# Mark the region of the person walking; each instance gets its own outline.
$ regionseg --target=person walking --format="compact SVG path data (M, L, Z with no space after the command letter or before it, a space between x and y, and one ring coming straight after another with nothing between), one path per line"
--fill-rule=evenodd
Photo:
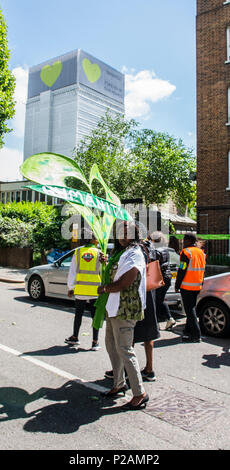
M97 290L101 283L100 266L100 250L96 248L97 242L94 236L90 231L83 228L80 246L75 250L70 267L68 277L68 297L75 296L75 316L73 328L73 335L65 339L65 342L70 345L79 345L79 331L81 326L83 313L86 308L89 309L92 318L94 318L95 312L95 308L94 303L98 296ZM93 338L91 350L96 351L100 349L98 339L99 331L93 327Z
M125 394L127 387L125 380L124 368L126 369L129 381L133 394L133 398L125 405L121 408L135 410L145 407L149 399L149 397L144 388L138 361L133 347L134 329L137 321L143 319L146 305L146 265L143 253L139 245L139 237L138 228L132 223L124 223L123 235L119 231L119 242L124 250L118 262L112 265L110 271L110 283L102 285L98 289L98 294L109 293L106 304L106 333L105 342L107 351L109 355L113 370L113 387L110 391L103 395L108 398L118 397L121 393Z
M156 290L156 309L158 321L162 315L163 316L166 317L167 321L166 323L165 330L169 330L176 325L176 321L172 316L168 305L165 301L165 297L167 292L171 285L171 278L172 278L169 259L169 252L166 245L166 240L161 232L155 232L150 236L153 242L156 249L157 255L156 259L160 260L159 261L163 278L165 284L161 287Z
M184 342L192 342L196 343L201 341L201 333L196 313L196 305L197 297L201 289L203 284L206 260L206 256L202 249L196 246L196 236L192 233L188 233L184 235L183 245L183 249L180 256L180 263L177 275L175 287L176 291L180 290L184 308L186 315L186 324L182 340Z
M156 311L156 290L152 290L146 292L146 307L144 311L144 318L142 321L138 321L134 329L134 344L144 342L146 362L145 368L141 370L142 377L144 381L152 382L156 380L155 373L153 369L153 361L154 341L160 337L160 332L157 320ZM155 261L157 258L157 254L154 246L151 240L146 239L142 241L141 246L145 259L146 264L149 262Z
M152 382L156 380L155 373L153 369L153 357L154 341L160 337L160 333L156 315L155 294L155 290L151 290L146 293L146 307L144 311L144 319L140 321L137 321L134 330L134 335L133 346L137 343L144 342L146 362L145 368L141 370L142 380ZM146 264L150 261L156 261L156 251L151 240L146 239L141 241L140 245L145 259ZM117 239L116 241L116 247L114 256L118 256L119 251L122 254L124 250ZM113 380L113 370L109 370L105 372L105 377ZM98 298L97 305L103 299ZM113 257L112 256L109 263L113 263ZM125 378L128 378L127 373L125 369ZM106 267L107 272L108 267Z

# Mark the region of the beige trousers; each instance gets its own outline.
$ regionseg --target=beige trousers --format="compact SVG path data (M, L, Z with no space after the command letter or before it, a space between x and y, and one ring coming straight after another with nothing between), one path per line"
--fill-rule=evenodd
M114 382L114 388L120 388L125 385L125 380L124 367L126 370L128 375L130 386L134 396L139 396L145 393L138 361L133 346L134 329L136 321L132 320L124 320L114 317L107 317L106 324L106 333L105 340L106 348L110 358L113 370Z

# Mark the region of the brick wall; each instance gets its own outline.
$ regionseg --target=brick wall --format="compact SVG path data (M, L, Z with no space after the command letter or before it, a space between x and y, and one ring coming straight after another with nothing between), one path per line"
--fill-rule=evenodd
M230 191L226 189L228 185L228 153L230 149L230 126L226 126L228 115L228 106L227 91L230 86L230 63L225 63L227 58L226 28L230 23L230 3L224 5L224 0L197 0L197 20L196 24L197 38L197 196L198 218L198 232L205 233L208 228L208 233L229 233L228 219L230 215Z
M33 256L33 251L32 249L28 247L24 248L10 247L5 247L7 248L0 248L0 264L1 266L5 266L21 268L29 268L32 266Z

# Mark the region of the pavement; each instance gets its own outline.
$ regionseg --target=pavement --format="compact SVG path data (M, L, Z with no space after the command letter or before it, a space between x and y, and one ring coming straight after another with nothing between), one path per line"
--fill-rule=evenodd
M0 266L0 280L1 282L14 283L24 283L24 280L28 269L23 269L12 267L4 267Z

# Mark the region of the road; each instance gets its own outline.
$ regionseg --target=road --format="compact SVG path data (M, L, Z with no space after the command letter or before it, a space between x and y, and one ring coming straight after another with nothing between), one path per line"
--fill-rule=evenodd
M64 345L64 338L71 334L74 316L74 302L49 299L34 304L25 292L23 284L12 284L0 283L1 310L0 315L0 415L1 427L0 450L86 450L150 450L230 450L230 380L229 376L230 358L229 350L230 339L218 339L206 338L199 344L182 344L180 334L184 319L180 317L178 325L174 332L167 332L163 330L165 324L161 323L161 337L154 345L156 383L146 383L146 390L150 396L149 406L143 411L121 411L121 406L129 396L112 401L101 397L100 392L111 386L109 379L104 379L104 371L111 368L104 344L104 327L100 333L101 350L96 352L90 351L91 341L91 320L88 314L84 315L80 336L81 346L77 349ZM141 368L145 365L144 346L140 344L135 346Z

